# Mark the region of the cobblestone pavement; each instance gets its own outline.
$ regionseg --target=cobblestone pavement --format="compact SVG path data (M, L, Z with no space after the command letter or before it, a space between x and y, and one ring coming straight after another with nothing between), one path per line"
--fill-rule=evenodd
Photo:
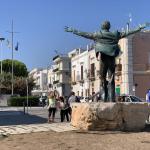
M78 130L69 124L71 123L52 123L50 124L46 123L44 124L37 124L23 125L7 126L1 126L0 129L0 135L18 134L30 133L37 132L53 131L58 132L62 132L69 131Z
M47 109L42 107L32 107L28 109L28 113L27 114L27 110L26 108L26 112L24 115L23 107L0 107L0 126L18 125L27 124L25 125L30 124L36 124L47 123L47 119L48 113ZM61 112L57 111L55 119L55 122L60 122L60 113Z
M0 135L18 134L27 133L37 132L52 131L61 132L68 131L77 130L77 129L71 126L70 123L66 122L61 123L60 120L60 116L59 111L57 111L55 121L55 123L50 123L52 124L47 123L47 115L48 113L46 108L38 107L33 108L29 108L28 113L24 114L23 109L24 108L10 107L0 107Z

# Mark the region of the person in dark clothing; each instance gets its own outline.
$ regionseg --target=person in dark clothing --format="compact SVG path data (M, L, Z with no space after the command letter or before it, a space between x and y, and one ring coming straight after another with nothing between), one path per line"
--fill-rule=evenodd
M66 116L66 120L69 121L68 109L69 107L65 101L63 97L59 97L60 103L59 105L60 111L61 122L63 122L65 119Z

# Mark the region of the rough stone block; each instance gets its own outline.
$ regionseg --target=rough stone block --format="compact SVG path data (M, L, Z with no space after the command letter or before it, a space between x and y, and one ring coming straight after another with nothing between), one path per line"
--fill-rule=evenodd
M145 126L145 122L148 118L149 113L150 115L150 110L148 104L146 103L105 103L101 102L99 103L73 103L72 106L72 117L71 124L76 127L85 130L125 130L129 131L136 130L140 130L144 128Z
M124 130L130 131L134 131L143 129L145 127L145 123L149 116L150 112L150 108L149 108L147 103L143 103L139 102L141 103L122 103L122 114L123 126L122 126Z

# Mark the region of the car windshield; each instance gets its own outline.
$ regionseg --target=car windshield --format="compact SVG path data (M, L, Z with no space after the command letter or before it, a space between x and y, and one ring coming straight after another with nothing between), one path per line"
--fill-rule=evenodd
M131 96L132 103L133 102L141 102L143 101L139 98L135 96Z

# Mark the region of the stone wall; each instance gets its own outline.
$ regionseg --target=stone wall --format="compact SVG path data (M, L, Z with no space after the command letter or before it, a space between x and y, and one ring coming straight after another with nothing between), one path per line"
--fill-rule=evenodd
M1 96L0 94L0 106L8 106L7 102L8 100L11 96L11 95L2 94Z
M99 103L73 103L72 106L72 117L71 124L76 127L85 130L118 130L135 131L143 129L145 126L145 121L147 120L150 113L150 108L147 103L105 103L101 102Z

